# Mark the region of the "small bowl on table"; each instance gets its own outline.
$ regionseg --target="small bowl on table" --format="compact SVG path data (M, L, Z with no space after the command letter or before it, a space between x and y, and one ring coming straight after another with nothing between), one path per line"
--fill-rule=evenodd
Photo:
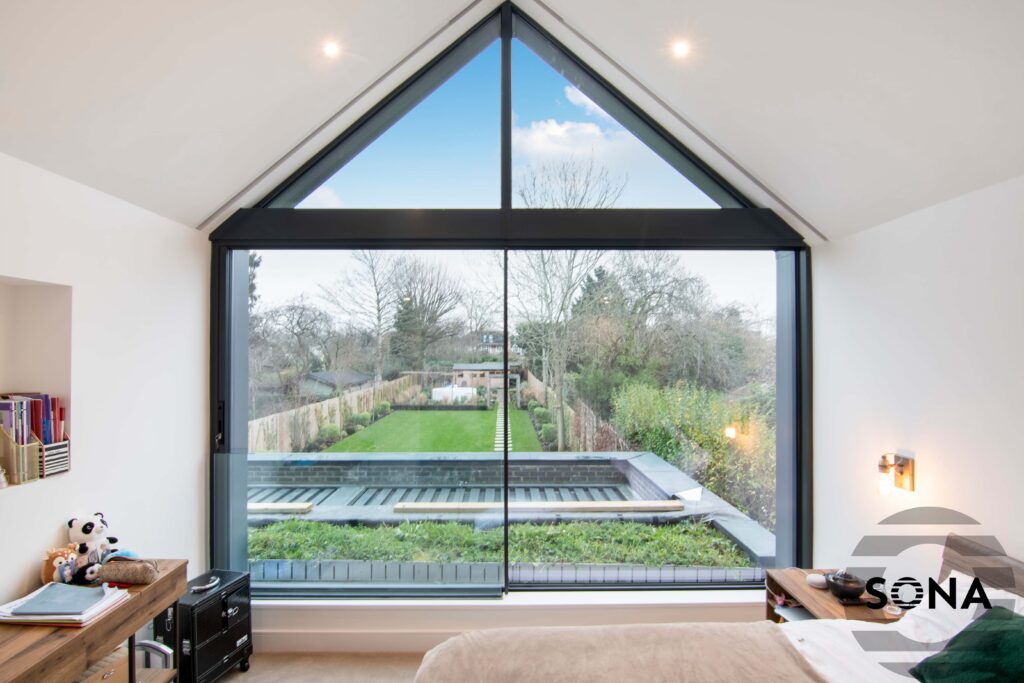
M866 587L865 583L862 579L844 571L826 574L826 580L831 593L840 601L849 601L851 602L859 600L865 591Z

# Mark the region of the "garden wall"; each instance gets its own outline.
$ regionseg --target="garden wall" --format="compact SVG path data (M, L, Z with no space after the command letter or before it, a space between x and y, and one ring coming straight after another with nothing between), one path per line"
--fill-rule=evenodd
M411 376L403 376L394 380L383 382L375 387L371 383L347 391L335 397L250 421L248 427L248 449L250 453L300 451L317 436L321 427L331 424L343 429L347 415L372 411L375 403L383 401L396 402L406 394L418 392L418 387Z
M502 564L489 562L459 563L334 560L253 560L248 564L254 584L286 582L298 584L312 584L313 588L322 590L324 582L340 585L359 584L415 587L427 584L442 585L501 585ZM624 583L645 584L722 584L730 582L764 582L765 570L759 567L734 568L716 567L650 566L623 564L511 563L509 569L511 583L620 585Z
M437 453L409 454L369 454L300 453L250 456L248 468L248 484L253 485L392 485L396 484L426 486L502 485L504 466L501 454ZM563 459L533 458L519 462L512 460L509 465L509 485L545 485L554 482L577 485L605 485L627 483L627 478L611 460L572 456Z

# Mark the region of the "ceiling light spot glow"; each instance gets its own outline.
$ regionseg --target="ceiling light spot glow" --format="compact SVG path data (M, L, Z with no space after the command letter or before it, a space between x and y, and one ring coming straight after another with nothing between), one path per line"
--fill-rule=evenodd
M690 46L688 42L682 40L678 40L672 44L671 50L674 57L678 59L686 58L690 52Z
M333 40L328 40L323 43L323 54L327 57L333 59L341 55L341 45L337 42Z

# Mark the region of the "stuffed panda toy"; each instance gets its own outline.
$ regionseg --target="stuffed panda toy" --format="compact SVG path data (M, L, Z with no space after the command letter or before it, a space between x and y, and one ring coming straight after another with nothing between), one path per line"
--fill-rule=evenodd
M69 583L76 585L88 585L94 583L99 577L102 565L98 563L93 563L81 567L76 570Z
M76 568L76 579L78 570L89 565L102 563L108 554L117 550L111 545L117 542L117 537L105 536L108 526L101 512L95 514L86 518L72 518L67 523L69 540L75 545L77 553Z

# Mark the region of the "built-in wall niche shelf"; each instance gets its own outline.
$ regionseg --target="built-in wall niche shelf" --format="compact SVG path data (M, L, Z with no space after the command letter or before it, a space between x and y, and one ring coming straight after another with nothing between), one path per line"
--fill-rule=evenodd
M68 471L70 467L70 434L71 329L72 288L61 284L0 275L0 395L20 395L33 400L33 417L28 415L16 431L7 419L7 429L0 429L0 463L9 486L25 484ZM34 395L44 393L53 401Z

